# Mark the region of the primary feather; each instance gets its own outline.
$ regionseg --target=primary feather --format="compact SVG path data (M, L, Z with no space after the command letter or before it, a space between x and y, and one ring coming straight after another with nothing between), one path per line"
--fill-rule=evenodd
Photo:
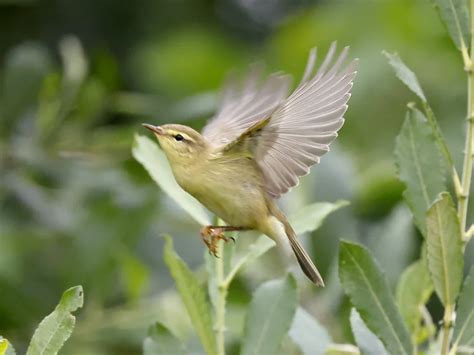
M348 52L347 46L334 61L337 44L333 43L321 65L316 72L316 48L311 51L302 80L291 95L287 96L290 80L288 76L280 74L274 74L261 84L258 84L258 74L251 72L240 88L234 81L225 86L223 93L221 104L217 113L209 122L203 131L204 137L218 150L225 149L225 145L230 144L234 146L236 141L243 141L241 135L245 133L245 137L255 137L248 134L249 128L270 117L269 121L259 132L255 144L245 145L252 147L252 152L264 176L266 191L276 199L299 183L299 177L309 173L309 168L320 161L320 157L329 151L329 145L337 137L337 133L344 123L344 116L356 72L357 60L352 61L347 67L343 68Z

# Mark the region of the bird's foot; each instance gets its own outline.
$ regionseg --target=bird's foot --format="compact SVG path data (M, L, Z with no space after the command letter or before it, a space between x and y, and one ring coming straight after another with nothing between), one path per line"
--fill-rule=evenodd
M222 227L210 226L206 226L201 229L200 235L203 241L208 248L209 249L209 253L218 258L218 240L224 240L225 243L231 240L235 243L235 239L232 237L227 237L222 233L228 228Z

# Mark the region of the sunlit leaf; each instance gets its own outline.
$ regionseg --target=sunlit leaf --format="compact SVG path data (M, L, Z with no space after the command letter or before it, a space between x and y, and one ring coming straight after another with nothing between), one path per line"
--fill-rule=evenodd
M6 339L1 336L0 337L0 355L16 355L16 352L12 344Z
M444 192L428 211L427 216L427 253L428 267L437 295L445 306L454 305L461 286L463 273L463 265L462 236L461 229L453 201L448 193Z
M40 323L33 336L27 351L27 355L46 354L56 354L68 339L72 333L76 320L72 313L83 306L84 297L83 296L83 290L81 286L77 286L71 288L64 292L59 303L54 311L49 315Z
M382 342L369 330L360 316L356 309L352 308L350 318L351 329L361 354L366 355L383 355L388 354Z
M0 355L5 355L6 352L9 346L9 342L5 339L1 337L0 338Z
M284 336L288 331L292 322L295 312L297 303L296 280L289 274L285 279L269 281L260 286L254 293L246 318L243 337L241 355L256 354L275 354Z
M205 291L198 282L196 278L185 263L176 253L173 248L173 243L171 237L166 236L166 242L164 250L164 260L168 267L172 276L176 283L177 288L190 317L191 321L199 336L204 349L208 354L216 354L216 344L214 336L211 315L211 308L206 298Z
M410 337L397 308L386 279L367 249L360 245L344 241L341 241L340 245L339 264L339 276L344 290L359 313L367 327L381 339L389 353L398 354L412 354L412 346Z
M310 205L304 207L300 209L289 217L289 221L293 228L297 234L301 234L313 231L318 229L321 225L326 217L333 212L350 204L348 201L338 201L334 203L322 202L314 203Z
M468 0L432 0L435 6L438 10L443 21L447 27L449 33L456 46L461 50L461 46L468 47L470 43L470 33L469 10Z
M421 112L415 109L408 111L405 121L396 141L395 154L399 172L400 178L406 185L406 189L404 193L404 197L414 216L415 222L422 233L426 236L426 212L439 193L445 190L445 181L440 153L429 125Z
M384 55L388 58L389 63L394 70L397 77L413 92L424 102L427 101L423 91L419 82L415 74L401 59L396 53L392 54L384 51Z
M329 333L322 325L306 311L302 308L298 306L288 334L294 343L298 345L303 355L314 355L325 354L325 351L331 340Z
M471 267L470 272L463 285L462 291L459 298L456 313L457 314L456 319L453 336L455 346L465 346L474 347L474 267Z
M359 349L355 346L351 344L330 344L330 345L327 350L326 349L325 355L360 355L360 353Z
M193 218L197 222L201 225L210 225L210 220L208 214L199 202L190 195L180 188L175 180L172 172L166 157L158 145L145 136L136 135L132 151L133 155L145 168L153 179L162 189L166 193Z
M183 344L171 333L169 329L160 323L156 323L155 325L150 326L148 332L148 336L144 339L143 350L144 355L175 355L186 354L185 348Z
M426 260L418 260L412 264L404 271L399 280L397 287L396 297L398 306L408 328L412 336L412 340L415 341L418 337L419 326L422 318L421 307L425 305L433 291L433 285L428 270Z
M271 248L277 244L274 241L268 237L264 235L260 235L255 242L251 244L246 254L239 259L235 264L231 270L228 276L230 280L237 274L244 265L251 262L255 260L262 255Z

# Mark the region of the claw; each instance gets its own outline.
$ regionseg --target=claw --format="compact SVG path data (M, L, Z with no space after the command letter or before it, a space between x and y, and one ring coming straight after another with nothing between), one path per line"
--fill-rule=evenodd
M231 240L235 243L235 238L231 237L227 237L222 233L222 229L218 227L206 226L201 229L201 237L203 241L209 250L209 253L213 255L214 257L219 258L217 251L218 251L218 241L223 239L225 243Z

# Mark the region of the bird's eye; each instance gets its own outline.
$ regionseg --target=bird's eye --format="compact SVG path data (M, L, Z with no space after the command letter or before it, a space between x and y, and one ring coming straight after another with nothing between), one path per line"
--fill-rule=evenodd
M178 134L174 136L175 140L177 141L181 141L185 138L180 134Z

